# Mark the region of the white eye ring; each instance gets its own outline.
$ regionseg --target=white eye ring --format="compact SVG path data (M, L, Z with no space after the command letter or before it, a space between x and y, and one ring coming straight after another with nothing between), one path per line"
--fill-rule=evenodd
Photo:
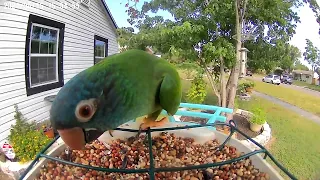
M75 115L77 118L79 122L83 122L84 123L90 121L94 114L96 110L96 108L95 99L90 99L88 100L84 100L79 102L77 106L75 111Z

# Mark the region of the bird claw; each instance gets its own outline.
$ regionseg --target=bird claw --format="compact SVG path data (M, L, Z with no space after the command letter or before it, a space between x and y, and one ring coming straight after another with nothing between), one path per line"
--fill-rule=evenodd
M168 118L167 117L163 117L161 120L157 121L151 120L147 118L144 118L143 122L144 120L144 122L140 124L138 134L136 136L137 140L138 139L140 135L142 130L145 130L149 128L154 127L162 126L166 123L168 122Z
M122 167L120 168L125 169L126 168L128 160L128 156L126 154L122 162Z
M136 136L136 139L138 139L141 134L142 128L142 124L144 123L140 124L138 132Z
M114 131L112 130L108 130L109 133L111 137L114 137L112 133Z
M66 157L67 161L71 161L71 156L72 152L70 148L68 146L65 150Z
M127 156L128 152L128 151L125 147L124 149L122 149L121 148L120 153L125 155L122 161L122 165L121 168L124 169L126 168L128 160L128 154Z

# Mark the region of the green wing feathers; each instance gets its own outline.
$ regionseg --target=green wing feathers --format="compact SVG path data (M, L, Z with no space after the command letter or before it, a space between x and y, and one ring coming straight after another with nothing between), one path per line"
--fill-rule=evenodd
M167 111L169 115L174 115L177 111L179 107L181 100L182 95L181 84L179 74L175 71L170 71L172 72L165 73L163 77L163 80L160 86L160 94L159 92L160 105L161 105L163 109Z

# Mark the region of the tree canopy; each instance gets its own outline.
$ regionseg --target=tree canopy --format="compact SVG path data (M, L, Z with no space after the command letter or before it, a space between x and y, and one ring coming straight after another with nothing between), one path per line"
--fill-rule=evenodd
M315 71L316 67L320 66L320 52L318 48L314 46L313 42L309 39L306 39L306 43L305 52L303 54L305 60L310 64L312 68L310 69L313 71Z
M308 67L304 65L299 61L297 61L296 63L295 61L294 68L296 70L303 70L307 71L310 69Z
M288 45L288 42L295 32L296 25L299 21L299 16L291 9L301 7L305 1L317 15L319 7L315 1L306 1L292 0L288 1L278 0L227 0L223 1L209 0L153 0L144 3L141 9L134 8L129 6L127 11L130 16L129 22L140 30L136 35L122 28L119 32L120 36L120 45L129 48L143 48L148 45L162 53L168 53L168 55L178 57L183 61L193 61L201 67L208 76L209 81L213 90L219 98L219 105L224 106L233 107L234 103L235 93L238 81L240 62L240 55L239 51L244 41L244 37L248 37L250 42L245 44L245 46L251 46L249 50L253 56L251 64L261 55L260 61L265 60L264 66L271 68L275 59L283 59L282 67L290 67L290 62L296 59L296 54L294 48ZM148 12L156 13L159 9L168 11L174 17L174 21L169 20L159 16L152 17L147 15ZM225 82L225 69L231 69L231 74ZM216 70L212 73L206 69L209 64ZM292 57L286 56L291 52Z
M248 68L254 71L259 70L266 70L266 72L270 72L276 68L276 67L280 67L284 70L290 71L293 69L295 61L298 61L301 56L300 50L296 46L291 45L287 42L283 42L282 40L279 40L273 45L267 42L262 39L260 39L254 42L250 41L245 43L245 47L251 51L248 54Z

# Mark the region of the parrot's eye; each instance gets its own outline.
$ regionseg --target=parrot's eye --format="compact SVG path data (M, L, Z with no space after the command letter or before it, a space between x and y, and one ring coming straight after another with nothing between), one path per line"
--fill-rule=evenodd
M93 100L84 100L79 103L76 108L75 114L79 122L87 122L91 119L95 112L96 108Z
M81 107L80 106L79 115L86 118L89 117L92 111L91 107L89 105L85 105Z

